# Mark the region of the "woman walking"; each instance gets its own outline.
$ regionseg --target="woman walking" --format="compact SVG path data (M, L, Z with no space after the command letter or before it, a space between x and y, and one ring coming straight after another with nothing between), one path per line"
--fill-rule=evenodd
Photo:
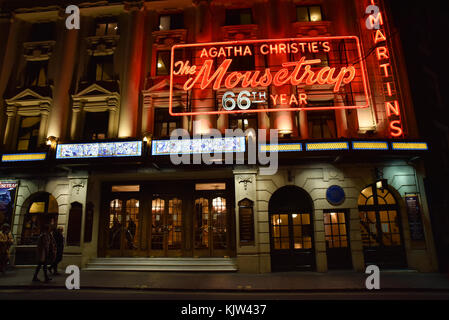
M2 225L2 228L0 232L0 270L3 274L5 273L7 264L9 260L9 249L13 242L13 238L11 233L9 224L6 223Z
M37 246L37 266L33 278L33 282L40 282L37 276L42 266L43 268L45 279L45 283L53 279L48 277L47 271L47 267L48 261L50 257L50 250L51 242L49 230L49 225L45 225L43 228L41 233L38 239Z

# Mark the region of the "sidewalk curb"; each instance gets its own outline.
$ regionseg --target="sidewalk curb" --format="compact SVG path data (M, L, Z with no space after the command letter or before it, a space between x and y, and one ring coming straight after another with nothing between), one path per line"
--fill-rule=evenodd
M281 292L290 293L329 293L333 292L337 293L350 292L363 292L370 293L393 292L440 292L442 293L449 292L449 288L404 288L394 287L377 290L368 290L364 288L313 289L269 289L265 288L261 289L255 288L222 288L218 289L176 288L153 288L137 286L135 287L120 287L98 286L81 286L80 290L84 289L91 290L106 290L143 291L154 291L177 292L189 292L193 291L198 292L236 292L247 293L251 292L258 293ZM8 290L15 289L42 290L55 289L66 289L66 287L61 285L52 285L38 284L36 285L22 285L0 286L0 289L4 289Z

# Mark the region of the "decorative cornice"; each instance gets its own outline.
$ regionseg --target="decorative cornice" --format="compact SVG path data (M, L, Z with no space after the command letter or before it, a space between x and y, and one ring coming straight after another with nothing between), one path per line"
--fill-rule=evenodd
M258 37L258 26L254 24L250 24L248 25L240 25L224 26L221 28L224 42L225 41L238 40L242 40L257 39Z
M154 45L160 49L170 49L173 45L178 44L182 44L186 43L187 31L186 29L177 29L179 30L161 31L154 31L152 34L154 38Z
M294 37L305 37L326 36L331 36L331 31L330 29L331 25L331 21L319 21L317 22L297 22L293 23L293 29L292 27Z
M53 51L55 45L55 41L41 41L37 42L27 42L23 43L24 49L24 55L27 61L32 61L45 60L49 59Z
M92 36L86 38L88 50L87 51L89 55L95 55L93 56L102 55L107 55L114 54L115 50L117 47L120 36L118 35L110 35L108 36Z

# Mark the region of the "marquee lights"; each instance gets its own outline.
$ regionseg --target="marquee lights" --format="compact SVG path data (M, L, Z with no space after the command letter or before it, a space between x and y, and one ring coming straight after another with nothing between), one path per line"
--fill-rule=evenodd
M2 162L9 162L28 161L41 161L46 159L46 153L24 153L22 154L6 154L2 155Z
M386 98L385 105L385 109L389 124L389 132L392 137L399 137L404 135L401 117L401 110L398 97L398 94L395 88L396 85L393 65L391 60L389 48L387 44L387 34L385 31L383 18L379 3L375 0L370 0L370 4L367 8L366 12L372 11L373 13L366 19L366 28L373 31L373 43L376 47L375 54L383 80L384 93Z
M252 40L174 45L171 50L171 61L169 111L172 116L264 112L337 109L347 109L366 108L369 104L367 84L359 39L355 36L296 38L260 40ZM305 86L328 85L334 93L346 94L353 93L353 89L344 91L346 86L354 86L365 98L362 104L334 105L315 107L307 107L307 93L293 94L267 94L263 100L254 96L262 94L258 91L253 93L252 89L258 90L270 86L278 87L285 86ZM173 107L173 89L175 84L187 91L221 90L225 88L231 90L226 93L227 103L223 99L221 107L214 111L202 110L195 110L183 112L174 112ZM284 60L277 65L273 65L261 70L259 66L255 70L231 71L235 58L249 56L261 57L269 55L277 60L281 54ZM331 56L337 54L337 50L341 49L341 44L353 50L351 59L354 63L340 61L328 66L323 66L320 58L307 58L305 54L314 54L319 53ZM177 50L188 50L191 54L186 54L191 60L174 61ZM250 106L264 102L264 107L260 108ZM292 61L285 61L288 57L292 57ZM254 101L250 101L249 97L253 97ZM231 98L238 97L235 101Z
M280 144L266 144L260 145L260 151L263 152L285 152L298 151L302 151L302 144L300 143L284 143Z

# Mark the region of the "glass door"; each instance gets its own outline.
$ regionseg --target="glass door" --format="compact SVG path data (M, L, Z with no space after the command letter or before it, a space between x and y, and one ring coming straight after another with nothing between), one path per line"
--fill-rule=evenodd
M315 259L313 243L313 225L310 213L294 213L290 214L270 214L270 236L272 263L272 271L312 270L315 266Z
M220 196L204 196L195 199L194 209L193 230L194 256L202 257L203 256L225 256L229 255L230 244L229 233L229 217L226 197Z
M138 197L129 195L129 197L116 197L109 202L109 214L107 235L106 254L108 256L137 256L140 249L140 219L140 203Z
M150 256L181 256L183 245L183 205L182 200L176 197L170 196L153 195L151 213L151 221L152 225L151 230Z

